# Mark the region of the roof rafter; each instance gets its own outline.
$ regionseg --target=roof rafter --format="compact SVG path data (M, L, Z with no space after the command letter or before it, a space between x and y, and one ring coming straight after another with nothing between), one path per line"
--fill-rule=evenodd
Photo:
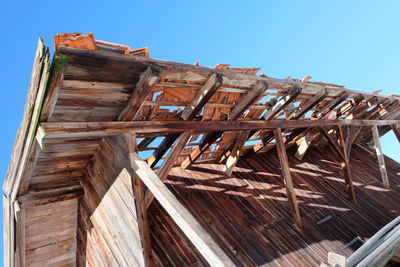
M118 119L118 120L123 121L128 121L133 120L138 113L142 105L148 96L150 92L153 87L158 81L160 76L160 72L158 68L151 66L149 66L144 73L140 76L140 79L135 89L134 89L127 105L122 111Z
M222 85L223 81L222 75L218 73L213 73L203 86L200 89L192 100L190 104L182 111L181 116L183 120L191 120L200 112L203 107L218 89ZM147 161L151 168L154 168L155 166L173 144L177 140L180 135L178 134L173 134L166 136L158 147L150 157Z
M251 91L256 91L253 93L249 92L241 98L238 104L237 103L238 109L232 109L228 116L232 121L237 119L241 115L260 93L268 89L268 84L263 81L258 81L254 86ZM194 148L189 156L182 162L181 166L185 169L195 162L207 149L223 134L223 130L218 132L215 132L206 136L200 145Z

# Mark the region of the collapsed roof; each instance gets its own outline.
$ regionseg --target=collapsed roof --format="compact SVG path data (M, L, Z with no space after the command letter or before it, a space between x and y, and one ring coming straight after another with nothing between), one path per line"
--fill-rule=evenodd
M147 48L132 50L126 46L95 40L92 34L58 34L55 38L55 55L51 64L49 51L40 39L34 63L23 121L18 133L4 186L6 204L4 213L9 215L6 253L10 262L20 261L41 264L40 249L61 240L67 249L63 261L76 262L75 249L83 244L77 242L79 200L90 190L86 182L91 179L90 167L97 160L96 155L107 148L106 142L112 142L116 146L121 145L118 136L131 133L137 142L135 150L141 156L150 153L145 168L153 169L160 181L167 181L172 168L177 165L186 170L196 163L222 163L224 175L231 176L241 156L254 157L255 153L264 153L276 148L278 152L290 209L297 229L301 229L303 225L287 159L286 149L292 149L297 159L302 159L311 146L322 147L328 144L343 166L347 195L353 203L357 198L354 189L350 153L355 146L367 148L369 143L378 147L379 170L385 187L390 188L390 182L396 182L394 173L387 173L378 138L392 129L399 139L400 109L400 97L395 95L388 96L351 90L339 85L311 81L309 76L302 79L275 79L262 74L257 76L258 68L231 68L229 64L220 64L213 68L152 59ZM62 209L71 210L61 231L45 218L49 215L66 216ZM38 223L37 227L49 227L49 237L26 228L27 219ZM151 207L156 192L146 189L145 206ZM163 252L159 252L159 261L163 255L175 264L159 241L154 241ZM100 203L87 208L92 216ZM55 212L49 213L46 205L54 205ZM40 220L31 214L44 214ZM17 232L17 239L13 238L13 231ZM12 248L16 242L18 249ZM139 265L147 261L138 261Z

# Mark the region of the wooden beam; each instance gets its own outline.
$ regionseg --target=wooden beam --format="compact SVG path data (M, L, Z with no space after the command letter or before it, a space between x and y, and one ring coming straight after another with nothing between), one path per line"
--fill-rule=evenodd
M186 132L181 134L173 146L168 156L164 162L156 172L159 178L163 181L166 179L170 171L176 162L179 156L189 139L191 135L189 132ZM149 191L147 191L145 196L147 209L149 207L152 202L154 198L153 194Z
M89 137L114 135L126 132L147 133L152 133L156 132L163 133L176 133L188 131L203 133L205 132L226 131L253 130L263 130L279 128L297 128L320 127L346 125L361 126L370 126L375 125L380 126L396 124L400 124L400 120L343 120L338 120L280 120L272 120L268 121L252 120L222 121L138 121L116 122L58 122L40 123L40 131L44 134L38 140L39 144L44 139L48 138L81 137Z
M280 112L290 103L301 93L301 88L297 86L295 86L290 89L289 89L287 93L268 110L263 116L264 120L270 120L272 119Z
M250 105L252 105L257 98L268 89L268 84L262 81L258 81L255 86L250 90L242 97L240 99L239 103L235 104L234 106L228 115L228 120L234 120L240 116Z
M237 137L234 145L224 167L224 172L229 176L231 175L236 164L239 159L241 149L248 138L249 134L250 134L250 130L246 130L239 133L238 137Z
M289 115L286 119L287 120L297 120L301 118L303 116L321 101L326 96L327 92L328 91L324 88L325 89L321 90L315 95L310 99L308 100L294 112ZM253 146L253 151L258 152L273 139L273 135L272 132L270 132L265 134L263 138L260 142ZM299 132L300 134L300 130L295 133ZM265 115L264 118L265 120ZM279 127L282 128L284 127Z
M326 116L337 107L337 106L348 98L348 93L346 92L341 92L339 95L332 100L326 105L314 111L312 116L319 119L324 117Z
M339 146L339 145L329 134L325 129L321 127L320 129L322 134L337 154L339 154L341 167L344 173L344 177L346 185L346 190L351 201L354 203L356 202L356 198L354 189L352 181L352 175L350 167L350 163L349 159L348 154L345 153L344 148ZM341 134L342 144L344 144L344 141L343 134Z
M231 260L206 231L202 227L193 216L178 200L174 195L148 165L147 163L140 159L136 153L132 153L130 156L131 166L133 171L143 182L175 222L178 227L183 231L188 238L211 266L234 266L234 264Z
M325 128L321 127L319 128L321 131L322 135L323 135L334 150L339 156L342 161L345 161L345 157L344 153L341 149L338 144L329 134Z
M203 107L212 96L223 83L223 79L220 73L213 73L207 81L200 89L192 100L190 104L185 108L181 114L182 120L191 120L200 112ZM178 138L181 135L177 134L173 134L165 137L161 143L147 161L151 168L154 168L155 166L164 155L166 152Z
M339 126L339 138L344 157L344 160L341 165L344 170L345 179L346 185L346 189L350 199L353 203L356 203L356 197L353 185L351 168L350 163L350 157L349 159L351 148L351 144L345 144L349 142L349 139L347 135L345 139L345 137L343 127ZM347 151L346 146L350 147Z
M86 57L96 59L100 62L112 62L116 64L143 66L155 66L163 70L163 78L177 80L188 80L196 82L205 82L211 74L215 72L215 69L190 64L186 64L136 56L118 54L112 52L99 50L95 51L91 51L84 49L65 47L60 47L58 52L70 57L72 60L76 58ZM346 91L349 93L349 97L353 97L361 92L333 86L323 85L309 83L305 83L297 81L285 79L279 79L262 76L252 75L226 70L218 70L224 77L224 84L232 86L250 87L260 80L267 82L270 86L270 88L280 88L284 91L294 85L298 85L302 87L305 94L314 94L323 88L327 88L330 96L336 96L338 91ZM379 98L387 98L376 93L362 93L367 97L376 96Z
M383 151L381 146L379 134L377 126L372 126L371 128L373 136L374 144L377 156L383 184L386 188L390 188L390 186L386 168Z
M183 110L181 116L183 120L191 120L200 112L203 107L213 95L220 87L222 85L223 81L222 75L218 73L213 73L210 77L200 89L196 94L196 95L192 100L190 104Z
M321 100L325 98L327 94L327 90L325 88L321 90L316 94L297 110L287 118L288 120L295 119L299 119L303 116L315 106L320 103Z
M348 113L356 108L362 101L365 97L361 94L357 94L354 98L350 100L343 103L337 108L336 113L329 116L329 119L336 119L340 117L340 116Z
M214 132L212 133L207 135L203 140L200 145L194 148L191 152L189 156L181 163L181 167L185 169L186 169L192 165L211 145L224 133L222 132Z
M144 148L148 147L149 144L150 146L150 142L151 143L157 138L153 137L147 137L149 138L144 138L137 144L138 148Z
M400 129L395 125L391 125L391 128L397 138L400 144Z
M179 133L177 134L172 134L165 136L165 137L154 152L153 153L147 160L147 162L151 168L154 168L159 161L164 155L166 152L172 145L175 141L180 135Z
M143 250L143 255L145 260L146 266L155 266L154 259L153 260L150 232L147 216L147 208L145 200L145 195L144 186L142 181L135 171L131 169L130 172L132 180L133 190L136 203L138 227L142 246ZM129 158L131 162L137 154L136 138L134 134L126 133L122 135L129 152Z
M127 105L123 110L119 116L118 120L123 121L129 121L133 120L139 111L144 101L145 101L154 85L159 81L160 72L156 67L149 66L144 73L142 73L139 81L131 96L129 101Z
M232 121L236 120L240 115L241 113L245 111L247 107L251 104L261 91L268 89L268 84L263 81L258 81L254 86L251 91L255 91L250 93L250 92L243 96L241 102L238 104L239 108L233 108L229 114L228 113L228 118ZM189 156L182 162L181 166L185 169L189 167L223 134L223 131L220 132L215 132L206 136L200 145L194 148ZM225 129L220 129L223 130Z
M29 185L33 167L37 159L37 152L38 148L35 144L35 137L41 115L45 111L41 109L46 107L45 99L49 76L50 76L50 57L48 48L44 46L43 40L40 38L36 57L40 57L40 62L35 62L39 58L35 58L26 105L25 107L24 118L20 128L18 131L17 138L13 152L9 172L8 170L6 180L4 183L4 190L10 197L10 201L14 200L18 194L22 194L26 192ZM55 57L52 68L55 76L53 80L57 80L59 83L62 78L61 70L56 70L53 65L57 64L64 65L59 61L58 57Z
M159 176L161 180L163 180L167 177L170 170L176 162L181 152L185 146L189 139L191 135L189 132L185 132L180 135L175 144L174 144L172 149L164 163L157 171L157 175Z
M282 170L282 174L284 179L289 203L294 219L296 225L300 230L302 227L302 221L296 197L290 172L288 160L285 147L282 136L282 132L280 128L276 128L274 132L276 143L277 150Z

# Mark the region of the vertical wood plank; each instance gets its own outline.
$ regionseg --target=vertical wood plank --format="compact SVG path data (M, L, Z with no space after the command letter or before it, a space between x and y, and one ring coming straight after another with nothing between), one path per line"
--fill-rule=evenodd
M152 248L151 244L150 233L147 215L147 208L145 200L145 195L144 186L142 180L138 176L134 170L130 170L134 194L136 202L137 214L138 225L143 251L144 259L145 257L146 266L154 266L154 261L152 253ZM123 135L129 151L129 158L131 159L133 155L137 153L136 137L135 134L127 133Z
M282 173L285 183L288 198L289 202L295 222L296 226L301 229L302 227L302 222L298 205L296 197L290 172L288 160L284 143L282 137L282 132L280 128L276 128L274 132L276 143L277 150L282 169Z
M380 172L381 172L381 176L383 184L386 188L389 188L390 186L387 173L386 167L384 159L383 151L381 146L378 129L376 125L375 125L371 127L372 131L374 143L374 144L378 160Z

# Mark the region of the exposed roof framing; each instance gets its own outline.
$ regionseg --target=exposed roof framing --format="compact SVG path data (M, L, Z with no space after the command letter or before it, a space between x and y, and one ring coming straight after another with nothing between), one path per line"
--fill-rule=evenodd
M301 229L302 223L291 177L286 149L295 144L299 145L297 158L301 159L311 145L329 144L338 155L349 198L355 203L356 197L353 186L350 157L352 145L374 141L384 184L389 186L379 140L380 136L392 130L400 141L400 97L350 90L338 85L310 81L310 76L303 79L277 79L257 74L258 68L232 68L227 64L219 64L214 68L153 59L148 57L147 48L131 50L129 47L95 40L92 34L85 35L75 34L60 34L56 38L56 52L50 69L49 51L40 40L34 63L23 122L18 133L4 187L6 224L12 230L6 234L7 263L13 261L16 254L24 263L23 231L15 230L22 227L25 209L30 205L43 205L48 201L75 200L68 203L70 209L74 211L81 193L88 190L98 197L106 185L91 183L83 177L97 179L97 169L117 171L121 176L119 182L133 185L128 189L129 201L137 205L135 211L127 204L128 211L137 214L139 235L144 254L136 260L152 265L155 253L151 248L147 213L154 198L165 208L200 253L213 265L232 264L226 254L198 224L191 215L177 200L164 184L173 166L188 168L195 162L213 161L225 164L224 173L231 175L240 156L253 151L260 153L273 148L277 150L290 206L296 225ZM129 164L130 181L125 181L125 174L112 168L91 166L96 162L107 164L109 153L115 164ZM148 159L139 158L141 151L153 151ZM83 209L96 210L96 204L87 202ZM70 218L76 228L77 212ZM113 155L113 144L121 150ZM129 149L127 161L123 149ZM136 137L142 139L136 145ZM102 221L102 215L95 218ZM129 252L128 245L123 250ZM103 211L111 214L112 210Z

